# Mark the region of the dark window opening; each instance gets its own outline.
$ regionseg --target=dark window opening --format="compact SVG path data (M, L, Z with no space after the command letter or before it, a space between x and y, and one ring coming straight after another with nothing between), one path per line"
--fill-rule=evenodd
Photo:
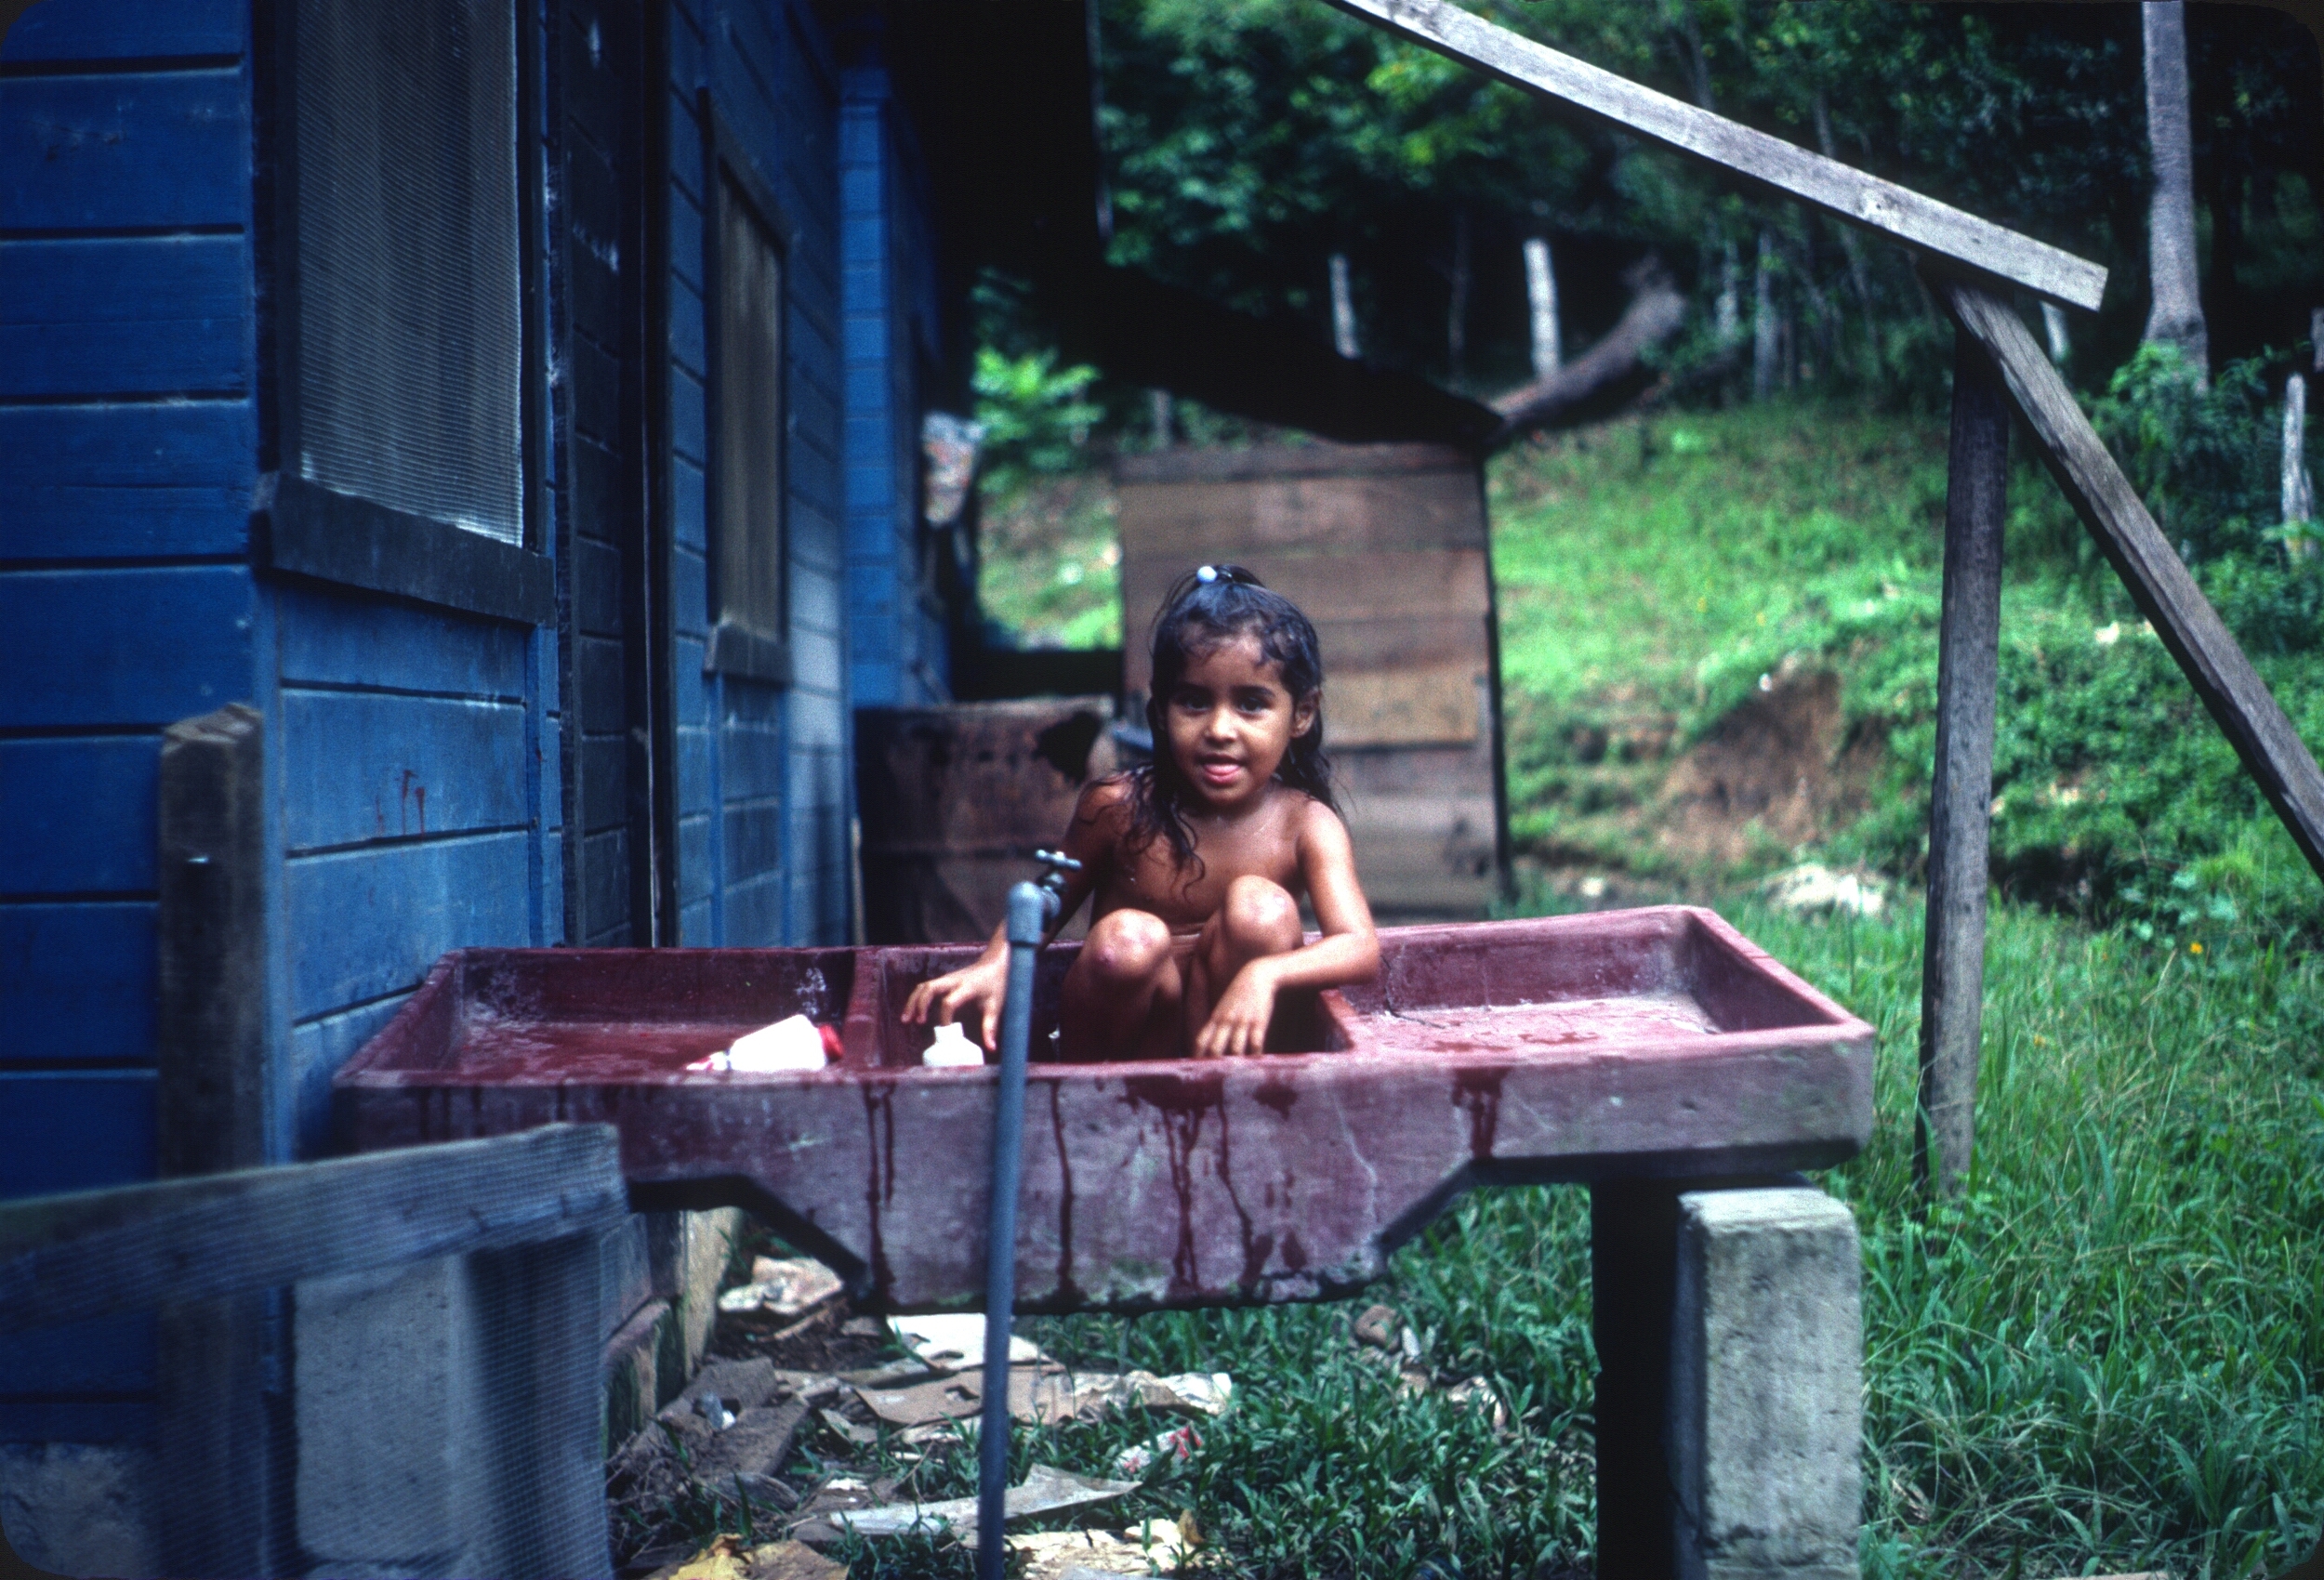
M711 638L705 662L707 668L783 685L789 682L787 554L784 441L786 415L785 395L786 227L772 198L712 113L706 117L716 156L708 237L713 262L710 359Z
M259 551L274 567L512 619L548 619L554 600L547 559L527 551L527 185L522 174L519 37L512 0L416 0L386 7L295 0L282 7L284 79L277 99L284 154L277 233L281 473Z

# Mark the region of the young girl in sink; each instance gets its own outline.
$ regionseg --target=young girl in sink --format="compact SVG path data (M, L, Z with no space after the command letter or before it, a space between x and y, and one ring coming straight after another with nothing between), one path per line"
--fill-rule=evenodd
M1095 783L1082 795L1063 847L1083 868L1068 876L1057 926L1094 893L1093 924L1062 987L1062 1049L1068 1059L1241 1056L1264 1051L1283 998L1372 979L1380 950L1322 749L1322 672L1315 629L1296 607L1237 565L1204 566L1182 578L1166 600L1153 632L1152 693L1146 708L1156 751L1153 763ZM973 1008L988 1052L996 1048L1009 959L1004 928L971 966L919 984L905 1007L905 1021L946 1023ZM1322 936L1303 943L1300 896L1311 901Z

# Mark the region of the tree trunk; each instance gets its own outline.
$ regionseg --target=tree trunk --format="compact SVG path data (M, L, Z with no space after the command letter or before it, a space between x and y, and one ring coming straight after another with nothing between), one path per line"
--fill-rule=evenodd
M2052 362L2063 368L2070 357L2070 341L2064 309L2056 303L2044 300L2041 304L2042 320Z
M1332 318L1335 347L1340 356L1351 360L1358 359L1359 353L1348 258L1344 252L1333 252L1329 258L1329 275Z
M2146 105L2154 180L2149 213L2149 250L2152 304L2144 338L2178 346L2199 384L2208 382L2208 338L2199 292L2184 0L2146 0L2144 13Z
M1753 399L1763 401L1768 398L1775 388L1780 353L1779 332L1773 298L1772 240L1764 228L1758 234L1754 278L1753 367Z
M1715 331L1721 349L1731 347L1740 338L1739 298L1739 261L1735 244L1730 240L1723 244L1721 284L1715 306Z
M1465 385L1466 325L1472 276L1472 229L1469 211L1465 206L1455 209L1453 248L1447 323L1447 344L1450 382L1456 390Z
M1523 244L1530 317L1532 363L1537 380L1548 380L1557 374L1562 363L1555 281L1548 242L1544 237L1528 238Z
M1169 449L1173 442L1173 406L1171 394L1166 389L1155 388L1149 390L1153 449L1157 452Z
M1645 351L1668 340L1684 322L1687 303L1662 272L1657 259L1650 256L1628 276L1636 293L1613 328L1586 352L1560 365L1552 375L1537 379L1492 402L1504 420L1495 441L1503 441L1524 431L1551 425L1577 406L1637 372Z

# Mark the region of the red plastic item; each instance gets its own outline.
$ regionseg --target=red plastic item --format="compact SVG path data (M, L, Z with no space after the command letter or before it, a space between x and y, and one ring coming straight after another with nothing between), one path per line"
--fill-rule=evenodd
M1325 1297L1351 1292L1381 1274L1387 1254L1471 1184L1659 1176L1691 1178L1826 1166L1856 1152L1872 1129L1873 1030L1785 970L1710 911L1668 907L1539 920L1385 929L1380 980L1323 999L1301 1036L1311 1050L1225 1061L1036 1062L1031 1071L1018 1275L1021 1310L1123 1309ZM456 951L336 1079L341 1139L356 1151L495 1134L560 1120L614 1123L640 1206L746 1205L850 1279L860 1300L895 1310L970 1305L981 1291L993 1068L922 1069L929 1031L896 1019L913 985L973 957L973 948ZM828 1070L768 1074L686 1073L684 1064L785 1015L842 1012L839 1058ZM1056 988L1076 945L1046 951L1035 1006L1035 1053L1051 1048Z

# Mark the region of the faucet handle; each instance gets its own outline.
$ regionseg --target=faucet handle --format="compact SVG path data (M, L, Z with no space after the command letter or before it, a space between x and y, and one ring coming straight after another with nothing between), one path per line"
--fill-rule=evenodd
M1033 858L1044 870L1039 885L1054 895L1062 895L1067 873L1083 871L1083 863L1058 850L1037 848Z

